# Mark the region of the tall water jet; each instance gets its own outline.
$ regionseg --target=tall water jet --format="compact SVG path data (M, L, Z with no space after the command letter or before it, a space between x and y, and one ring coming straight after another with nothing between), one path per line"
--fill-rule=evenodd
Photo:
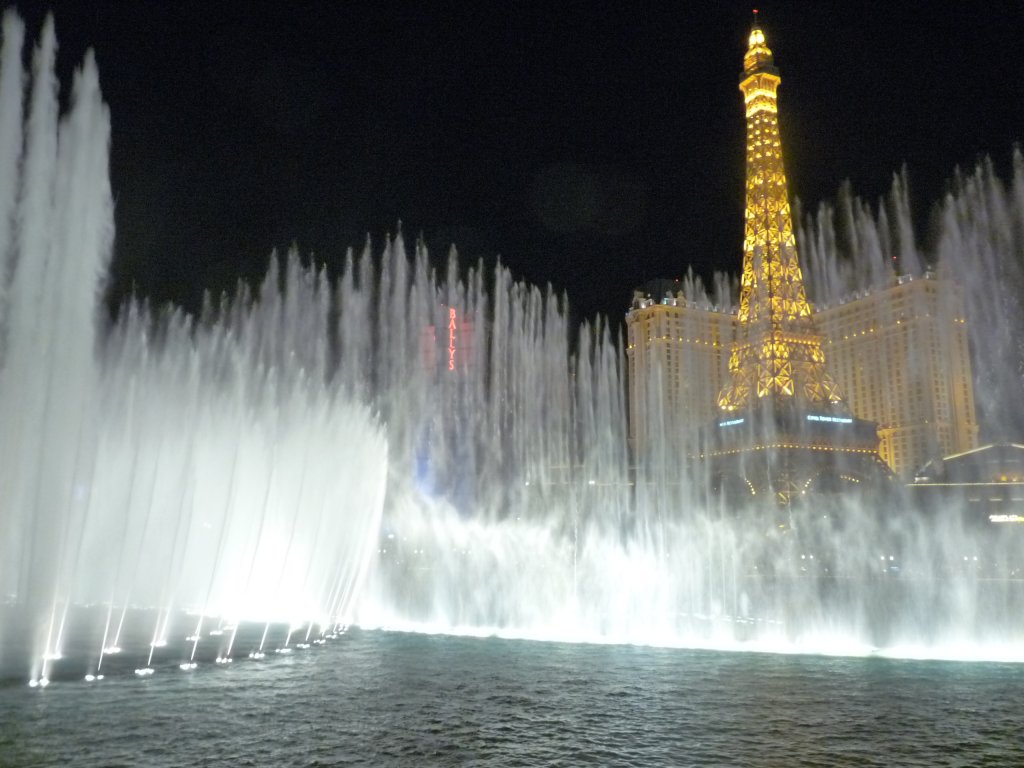
M102 293L113 240L112 200L108 177L109 119L91 52L75 75L68 114L59 119L54 22L47 20L34 55L27 117L21 124L23 24L9 11L4 18L0 103L0 167L8 170L0 187L0 233L4 233L3 360L0 370L0 486L5 490L0 527L0 586L6 619L0 623L0 662L7 667L27 661L31 679L47 680L69 634L102 655L123 643L125 633L151 636L150 647L164 647L172 613L187 611L233 620L350 622L379 528L387 467L386 442L367 405L354 401L332 376L328 351L331 290L324 276L301 270L293 257L285 274L270 272L257 300L241 289L196 320L174 311L155 315L139 304L126 304L116 325L102 333Z
M35 606L53 603L69 531L66 521L76 520L83 510L81 487L88 484L97 420L89 405L98 391L94 361L98 315L97 300L112 244L112 206L108 177L109 117L99 95L98 76L91 54L74 77L69 115L58 121L57 83L53 73L56 44L52 19L47 20L33 57L32 86L23 134L5 130L4 163L16 158L16 207L1 214L12 224L6 246L5 354L0 381L0 417L5 425L2 456L7 528L3 537L3 592ZM21 24L8 11L4 21L3 91L0 96L5 114L20 114L21 93L20 68ZM35 627L35 645L54 630L52 618L49 629Z

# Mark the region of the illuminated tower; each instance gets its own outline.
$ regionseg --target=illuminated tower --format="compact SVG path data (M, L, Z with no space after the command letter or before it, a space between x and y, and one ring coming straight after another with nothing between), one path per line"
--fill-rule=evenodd
M769 495L788 505L796 496L816 491L831 492L877 478L886 472L879 458L876 424L854 418L843 401L839 388L826 370L821 337L816 331L812 311L806 295L796 247L779 131L777 94L780 78L764 35L755 18L739 86L744 96L747 128L744 256L736 340L730 353L728 379L718 398L721 417L706 429L701 456L711 461L712 483L722 491L757 496Z
M795 399L812 407L829 411L844 410L838 387L826 371L821 338L815 331L797 254L780 139L776 91L781 81L762 31L756 24L750 35L740 87L746 104L746 202L743 270L738 318L740 336L731 354L729 363L730 381L719 395L719 406L727 413L755 405L761 397Z

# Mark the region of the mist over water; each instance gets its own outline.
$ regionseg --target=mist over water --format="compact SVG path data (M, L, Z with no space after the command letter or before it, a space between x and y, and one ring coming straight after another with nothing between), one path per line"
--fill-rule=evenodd
M574 326L563 296L514 281L507 269L466 268L453 250L441 275L421 243L409 252L401 236L351 254L336 282L292 253L273 260L262 286L210 303L200 318L130 302L111 328L102 320L100 300L115 233L107 168L110 126L91 55L76 74L70 110L59 118L52 22L39 37L26 99L21 68L23 24L8 12L0 57L0 240L3 253L0 418L0 610L18 619L0 624L0 661L15 659L34 680L51 673L69 637L81 638L99 665L127 622L153 642L166 640L173 617L186 610L225 627L241 620L327 626L333 623L593 641L827 652L1019 658L1024 636L1018 540L978 535L956 510L925 520L891 499L883 514L864 499L831 500L826 507L804 509L796 535L781 535L768 517L742 513L708 494L708 478L686 462L687 444L666 426L667 405L652 408L647 433L661 436L657 459L630 465L622 340L604 320ZM1015 155L1013 180L1005 186L987 164L960 178L944 204L936 254L923 254L915 243L903 182L877 215L852 198L820 211L800 233L810 292L819 303L889 280L893 253L902 270L913 272L935 258L965 287L976 366L976 396L993 424L1019 435L1013 404L1020 402L1021 255L1024 251L1024 163ZM717 280L713 302L725 303L726 281ZM691 300L711 300L691 278ZM75 625L83 605L91 619Z

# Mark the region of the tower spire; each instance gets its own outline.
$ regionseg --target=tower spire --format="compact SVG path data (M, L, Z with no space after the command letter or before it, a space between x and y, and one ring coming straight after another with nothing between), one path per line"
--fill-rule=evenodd
M744 96L747 130L746 155L746 198L743 269L738 317L739 333L729 361L729 381L719 396L719 406L726 412L754 406L765 399L795 401L831 411L844 408L838 388L825 369L820 335L816 334L798 260L779 131L777 90L781 80L756 13L748 40L739 87Z

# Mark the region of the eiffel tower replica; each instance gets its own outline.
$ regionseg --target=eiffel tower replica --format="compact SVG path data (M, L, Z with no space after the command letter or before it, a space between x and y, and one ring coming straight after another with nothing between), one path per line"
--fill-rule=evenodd
M745 236L737 337L730 354L728 379L718 398L720 418L703 430L701 459L710 464L711 487L729 496L771 498L787 506L801 495L843 491L863 483L869 485L889 472L879 457L876 424L854 417L826 367L821 336L816 332L812 309L806 297L796 246L781 147L777 105L780 77L755 15L739 87L744 96L747 128Z

